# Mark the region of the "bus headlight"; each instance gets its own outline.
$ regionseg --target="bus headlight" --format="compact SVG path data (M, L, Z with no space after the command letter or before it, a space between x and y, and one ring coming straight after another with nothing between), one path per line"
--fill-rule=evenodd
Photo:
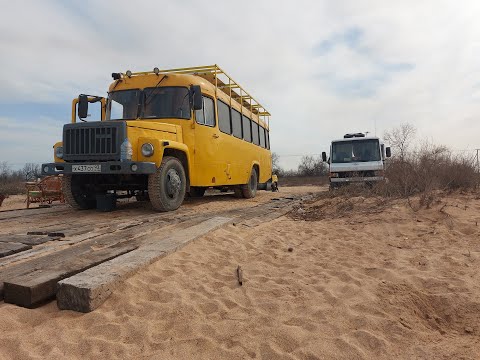
M154 147L153 145L149 143L146 143L142 145L141 150L143 156L145 157L149 157L153 155L154 153Z
M60 159L63 159L64 154L63 151L63 146L58 146L60 147L56 147L55 152L55 156Z

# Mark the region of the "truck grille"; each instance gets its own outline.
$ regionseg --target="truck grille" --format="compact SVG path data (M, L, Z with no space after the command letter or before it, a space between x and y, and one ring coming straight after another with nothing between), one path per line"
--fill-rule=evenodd
M126 131L125 123L121 122L114 123L96 122L88 123L68 124L64 126L63 140L64 152L64 160L67 161L73 160L78 161L95 161L120 160L120 143L125 139Z

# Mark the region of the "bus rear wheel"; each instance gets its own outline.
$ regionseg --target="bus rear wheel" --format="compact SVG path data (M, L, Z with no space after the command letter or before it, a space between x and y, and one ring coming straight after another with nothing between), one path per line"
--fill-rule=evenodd
M185 171L182 164L176 157L167 156L163 158L160 166L154 174L150 174L148 178L148 192L151 204L155 210L164 212L178 209L183 202L186 192L186 178Z
M254 198L256 195L258 184L258 176L257 171L254 167L251 172L248 183L244 185L243 184L241 188L242 192L244 198Z
M80 182L78 176L72 175L64 175L62 183L62 189L64 196L66 202L73 208L79 210L85 210L95 208L96 206L95 194L90 193L81 187Z

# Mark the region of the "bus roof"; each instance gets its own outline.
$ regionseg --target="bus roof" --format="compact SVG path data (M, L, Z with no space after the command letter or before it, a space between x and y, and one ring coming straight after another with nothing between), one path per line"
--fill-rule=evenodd
M137 75L164 74L175 74L196 75L203 78L215 86L215 92L220 90L231 99L235 101L243 107L247 109L253 114L255 114L265 122L269 124L271 114L254 98L246 91L216 64L212 65L183 68L165 69L160 69L156 68L152 71L142 72L133 72L129 73L130 76ZM127 73L121 73L122 77L127 77Z
M345 142L354 141L371 140L381 140L377 137L353 137L351 138L343 138L335 140L332 140L332 143L337 142Z

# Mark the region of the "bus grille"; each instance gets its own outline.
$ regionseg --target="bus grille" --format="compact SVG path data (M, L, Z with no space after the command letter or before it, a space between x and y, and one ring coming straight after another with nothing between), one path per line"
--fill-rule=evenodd
M92 123L90 124L69 124L64 126L63 142L64 150L64 160L67 161L73 160L78 161L93 161L120 160L120 145L125 137L125 126L121 126L122 123L115 124L113 123L108 124L102 123Z

